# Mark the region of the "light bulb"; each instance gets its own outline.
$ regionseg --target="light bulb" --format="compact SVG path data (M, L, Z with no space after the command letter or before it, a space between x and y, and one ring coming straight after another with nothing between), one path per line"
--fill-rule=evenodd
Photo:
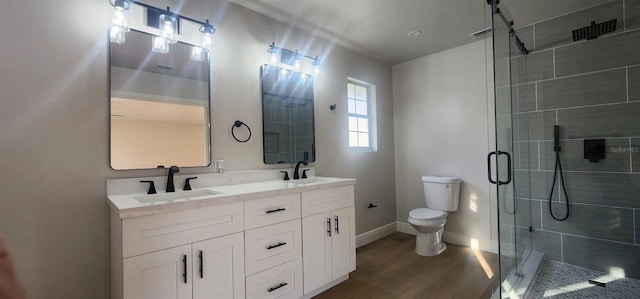
M205 51L203 48L195 46L192 46L191 49L190 59L196 61L204 61L205 59Z
M153 52L165 54L169 52L169 44L165 38L164 37L155 36L152 40L152 50Z
M272 64L276 64L277 62L277 57L276 53L272 52L271 53L270 57L270 61Z
M212 46L212 37L210 33L204 33L203 39L203 43L202 47L208 51L206 52L211 52Z
M294 64L294 68L297 70L299 70L301 66L301 63L299 58L296 58Z
M175 44L177 41L177 35L176 37L177 29L177 18L166 14L162 14L159 18L159 22L161 26L162 35L169 44Z
M315 65L314 68L314 74L318 75L320 73L320 69L318 65Z
M120 26L112 25L109 32L110 34L110 42L114 43L123 44L125 41L125 31Z

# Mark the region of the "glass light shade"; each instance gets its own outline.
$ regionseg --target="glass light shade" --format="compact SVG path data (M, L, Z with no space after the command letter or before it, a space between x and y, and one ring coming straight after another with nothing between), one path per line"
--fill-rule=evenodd
M177 37L178 27L177 18L166 14L161 14L159 18L159 22L162 36L169 44L175 44L177 41Z
M165 54L169 52L169 44L165 38L156 36L152 38L152 50L153 52Z
M277 56L275 52L273 50L270 54L270 61L272 64L276 64L277 62Z
M206 50L200 47L194 46L191 47L190 59L196 61L203 61L205 60Z
M297 70L299 70L301 66L301 62L299 58L296 58L294 64L294 68Z
M110 29L110 42L114 43L123 44L125 41L125 34L126 32L119 26L112 25Z
M206 49L207 52L211 52L212 48L212 35L209 33L203 33L203 37L202 48Z
M125 9L124 7L116 6L115 5L111 11L111 25L113 26L117 26L121 27L124 32L128 32L130 30L129 19L129 9Z
M318 65L314 65L314 74L318 75L320 72L320 67Z

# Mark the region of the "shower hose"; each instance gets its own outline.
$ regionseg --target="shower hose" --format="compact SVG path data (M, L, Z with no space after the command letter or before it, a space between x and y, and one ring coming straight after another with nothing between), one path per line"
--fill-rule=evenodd
M549 197L549 211L551 215L555 220L560 221L565 221L569 216L569 197L568 197L565 185L561 162L560 160L559 149L556 152L556 160L553 179L551 190ZM552 202L553 192L555 188L557 177L558 171L560 174L560 179L563 192L564 190L565 198L566 210L566 214L563 218L559 218L555 216L552 208Z

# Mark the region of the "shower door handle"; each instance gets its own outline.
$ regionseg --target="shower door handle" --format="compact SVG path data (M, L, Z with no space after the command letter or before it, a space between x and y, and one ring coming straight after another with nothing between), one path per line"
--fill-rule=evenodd
M507 185L511 183L512 179L512 161L510 153L502 151L498 151L498 155L506 155L507 157L507 181L498 181L498 184L503 185Z
M492 170L491 161L491 157L496 155L497 154L494 150L493 152L490 152L487 157L488 175L488 180L493 184L497 184L498 182L492 179Z

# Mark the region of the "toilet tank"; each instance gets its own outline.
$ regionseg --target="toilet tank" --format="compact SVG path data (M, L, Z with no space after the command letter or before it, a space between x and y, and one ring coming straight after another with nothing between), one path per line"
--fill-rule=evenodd
M458 209L459 199L459 195L461 179L450 177L428 176L423 176L422 179L426 203L426 207L432 209L443 211L454 211Z

